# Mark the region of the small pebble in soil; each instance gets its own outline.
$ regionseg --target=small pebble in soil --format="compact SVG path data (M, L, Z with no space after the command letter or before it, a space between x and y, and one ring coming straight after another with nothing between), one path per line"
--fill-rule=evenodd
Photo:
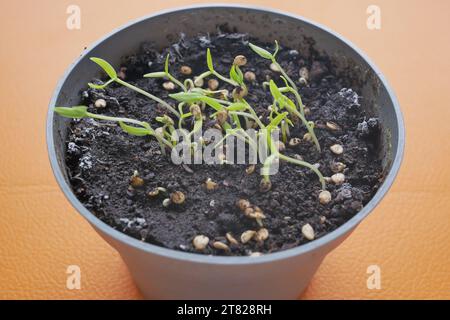
M227 234L226 232L226 239L231 243L229 244L235 245L237 245L235 246L239 245L239 243L229 231Z
M183 192L179 191L174 191L176 192L171 193L170 198L171 202L173 202L175 204L183 204L185 201L185 196Z
M105 99L97 99L94 104L95 107L98 108L105 108L107 105L107 103Z
M252 230L248 230L242 233L240 238L242 243L245 244L249 242L256 234L256 231Z
M209 81L208 79L208 88L212 91L214 91L218 89L219 85L219 84L218 80L214 79L210 79Z
M225 251L229 251L230 249L225 243L218 241L216 241L213 243L213 247L216 249Z
M308 240L314 240L315 236L314 230L310 224L309 223L304 225L303 226L301 230L301 231L304 237Z
M184 66L181 66L180 70L181 74L185 75L189 75L193 72L192 71L191 67L183 65Z
M234 59L233 64L240 67L246 65L247 63L247 58L245 56L241 55L237 55Z
M304 110L304 115L307 116L311 114L311 109L309 107L305 107Z
M344 183L345 179L345 175L342 173L337 173L331 176L331 178L332 182L337 185L342 185L340 184Z
M292 138L290 139L288 144L290 147L294 147L300 144L301 143L301 139L297 137Z
M250 71L248 71L244 73L244 79L249 82L252 82L256 80L256 76L254 72Z
M218 188L218 184L211 179L212 178L207 178L206 182L205 183L206 189L210 191L214 190Z
M324 190L319 193L319 202L324 205L329 203L330 202L332 197L330 192L326 190Z
M280 68L274 63L271 63L270 65L270 69L275 72L281 72Z
M175 85L174 83L170 81L167 81L163 83L163 88L168 91L171 91L175 89Z
M344 150L343 151L343 146L339 144L335 144L331 146L330 145L330 149L334 154L338 155L342 154Z
M194 236L193 242L192 242L195 249L200 251L205 249L209 242L209 238L203 235L199 235L195 237Z

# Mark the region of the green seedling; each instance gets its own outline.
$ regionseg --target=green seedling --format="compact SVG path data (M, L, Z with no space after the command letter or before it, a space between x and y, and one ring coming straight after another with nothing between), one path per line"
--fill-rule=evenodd
M154 119L162 125L154 130L147 122L125 118L105 116L88 112L88 108L84 106L78 106L70 108L62 107L56 107L55 112L64 117L77 119L86 118L117 122L124 131L132 135L141 136L151 136L157 139L163 152L176 146L177 141L171 140L176 129L184 129L183 126L190 127L190 131L182 130L185 139L190 138L203 129L206 116L215 120L215 126L224 131L225 135L216 145L223 143L230 136L234 136L246 143L257 153L258 147L257 138L267 139L269 154L264 163L261 172L263 178L261 182L261 190L267 191L271 188L270 173L270 168L273 163L281 160L310 169L318 176L323 190L326 186L324 178L318 169L313 165L307 162L292 158L282 153L284 144L272 140L271 133L276 130L281 130L282 142L286 143L290 133L289 127L294 126L294 118L301 120L319 151L320 146L314 132L314 125L305 118L302 100L295 84L277 62L276 58L279 48L277 41L274 54L252 44L249 45L256 53L275 64L279 69L285 86L280 88L272 80L264 85L270 89L273 100L270 111L268 124L264 123L250 103L245 100L248 91L241 68L248 61L244 56L240 55L235 58L229 72L229 78L222 75L215 70L210 50L206 52L206 65L208 70L195 77L185 79L183 83L169 73L169 54L165 59L164 71L145 74L145 78L165 78L177 85L182 90L168 96L177 103L177 110L169 103L119 78L113 67L101 58L90 58L103 69L110 79L102 85L88 84L93 89L103 89L115 82L139 93L157 102L178 118L174 119L165 114ZM209 90L201 88L200 82L211 75L225 83L234 87L232 95L233 101L228 100L228 91L224 88ZM204 147L204 141L190 143L192 152ZM250 136L245 129L251 127L256 129L256 137ZM294 94L296 103L286 95Z
M127 132L129 134L137 136L153 136L159 141L162 153L166 153L165 152L166 147L172 148L172 144L156 131L152 129L149 123L133 119L117 117L113 117L91 113L86 110L89 109L85 106L76 106L72 107L54 107L55 112L61 116L68 118L76 119L89 118L98 120L102 120L115 122L119 123L119 124L123 131Z
M119 78L114 68L106 61L100 58L93 57L89 59L94 62L101 67L110 78L111 79L102 85L98 85L91 83L87 84L92 88L97 89L103 89L113 82L115 82L139 93L159 103L167 109L178 117L180 116L178 112L171 105L165 101L147 92L142 89L135 86Z
M169 61L170 55L169 53L166 57L164 71L162 72L157 72L149 73L144 75L145 78L166 78L182 88L182 90L186 92L187 91L187 87L177 79L169 73Z

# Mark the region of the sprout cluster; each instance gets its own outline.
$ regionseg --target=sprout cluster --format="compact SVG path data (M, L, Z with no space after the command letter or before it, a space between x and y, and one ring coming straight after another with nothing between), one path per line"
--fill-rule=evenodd
M56 107L55 112L62 116L70 118L91 118L101 120L117 122L124 131L130 134L138 136L153 136L159 143L163 153L173 148L177 144L171 138L173 133L176 129L186 129L188 121L193 124L188 132L189 137L202 129L206 116L205 108L211 108L210 117L214 119L217 127L225 132L225 138L232 135L244 141L252 148L256 148L257 140L246 133L245 129L252 127L258 130L256 134L265 131L270 152L263 165L260 191L268 191L271 187L269 170L272 164L276 161L283 160L301 166L306 167L315 172L319 179L323 190L326 188L324 177L315 166L298 158L292 158L282 153L289 134L289 128L299 119L308 132L303 139L314 142L317 152L322 151L314 131L314 124L306 119L304 106L296 85L277 61L276 57L279 47L276 40L274 53L250 43L250 47L256 54L270 61L271 65L275 67L284 83L284 87L278 87L274 81L265 82L264 86L269 88L273 101L269 108L269 124L264 124L258 116L253 107L247 102L248 88L245 81L252 81L256 75L252 73L243 74L241 67L247 63L247 57L240 55L236 56L230 68L228 76L224 76L215 70L212 56L208 47L206 54L208 70L195 77L190 77L182 82L177 79L169 72L169 55L167 55L163 71L148 73L143 77L152 78L159 78L167 80L164 86L167 90L180 89L175 93L169 94L170 98L176 101L176 107L165 101L123 80L108 62L99 58L90 59L101 67L110 79L105 83L100 85L89 83L89 87L96 89L103 89L114 82L137 92L157 102L169 112L171 116L167 115L155 118L162 125L154 130L149 123L127 118L112 117L88 112L87 106L63 107ZM283 142L274 143L270 133L275 130L281 130ZM231 94L227 90L219 88L217 79L233 87ZM182 74L189 76L193 73L190 67L183 66L181 70ZM202 88L206 77L210 78L207 89ZM292 145L299 142L293 140L288 143ZM193 148L199 147L197 143L193 143Z

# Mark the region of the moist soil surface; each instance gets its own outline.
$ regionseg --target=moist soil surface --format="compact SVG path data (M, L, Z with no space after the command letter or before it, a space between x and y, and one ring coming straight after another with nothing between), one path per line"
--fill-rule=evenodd
M312 40L310 49L302 53L282 46L276 59L296 83L305 105L309 110L307 119L315 122L315 131L323 151L319 153L311 142L303 140L295 147L287 147L284 153L293 157L299 155L306 161L317 165L325 177L331 177L335 172L336 162L344 163L345 182L340 185L327 182L327 188L332 194L332 201L325 205L319 203L318 197L321 187L317 176L309 169L281 161L279 172L271 177L272 189L264 193L259 190L261 165L257 165L254 173L246 174L247 165L197 165L181 166L173 164L169 156L163 156L155 138L133 136L123 132L117 124L86 119L72 121L67 139L67 170L74 193L89 210L110 226L142 241L176 250L217 255L249 255L253 253L268 253L291 248L308 242L300 229L307 223L312 226L316 239L334 230L354 216L373 196L383 179L381 163L379 156L380 127L378 119L365 114L364 98L358 95L358 86L347 75L337 74L329 58L316 52ZM207 72L206 48L211 48L215 70L227 76L235 55L245 55L249 61L240 69L255 72L255 82L247 82L249 93L246 99L267 124L268 107L272 102L271 93L261 85L270 78L283 87L279 74L270 69L270 61L261 58L248 48L248 40L273 52L273 44L261 43L247 35L229 32L189 39L182 36L170 47L160 51L151 43L144 43L138 53L123 58L120 76L129 82L175 105L162 85L165 80L143 78L144 73L163 71L165 56L170 52L170 72L180 80ZM90 112L120 117L127 117L149 122L154 129L161 125L154 118L169 113L153 101L123 86L112 84L104 90L87 89L81 93L81 102L89 107ZM240 235L245 231L261 228L255 220L247 218L235 204L240 199L246 199L263 210L266 217L262 222L269 232L268 240L240 243ZM167 188L168 192L181 191L187 197L183 204L164 207L162 203L167 196L162 193L154 198L147 194L157 187ZM202 252L194 249L192 242L196 235L206 235L211 242ZM136 169L144 182L142 187L130 188L130 179ZM299 122L290 131L291 137L303 137L307 130ZM309 80L306 85L299 82L299 70L302 66L309 69ZM212 247L214 241L225 242L230 248L229 252ZM208 177L219 185L215 190L209 191L204 186ZM340 155L334 154L329 147L335 144L343 145L344 152ZM181 75L180 66L192 67L192 76ZM94 102L102 97L108 104L103 108L96 108ZM240 244L230 244L225 236L229 232L238 240ZM338 124L338 131L327 128L326 122ZM219 80L220 88L233 89ZM92 79L97 83L102 83L101 79Z

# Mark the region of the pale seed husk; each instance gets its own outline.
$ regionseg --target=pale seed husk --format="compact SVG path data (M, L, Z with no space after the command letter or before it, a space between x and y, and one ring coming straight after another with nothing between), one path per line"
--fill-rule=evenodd
M342 145L338 144L335 144L331 146L330 149L334 154L339 155L343 153L343 149Z
M217 90L218 86L219 88L219 84L218 80L214 79L210 79L209 81L208 79L208 88L213 91Z
M244 73L244 77L246 81L252 82L256 80L256 76L254 72L250 71L248 71Z
M264 255L260 252L253 252L248 256L253 257L259 257Z
M179 191L175 191L170 195L170 199L173 203L177 204L181 204L184 203L185 199L185 196L183 192Z
M136 188L140 187L144 185L144 180L138 176L132 176L130 180L130 185L135 188Z
M297 137L293 137L295 138L291 138L289 141L289 143L288 143L290 147L294 147L300 144L301 143L301 139Z
M337 173L342 172L346 167L346 165L344 163L340 162L333 162L330 166L330 170L331 168L332 172Z
M250 166L246 168L246 172L248 175L252 174L255 170L256 166L254 165L250 165Z
M211 178L208 178L205 183L206 189L211 191L216 189L218 188L218 184L210 179Z
M269 236L269 232L266 228L262 228L258 230L255 236L255 240L259 241L260 242L267 240Z
M239 201L238 199L237 205L240 210L243 211L249 207L250 207L250 203L249 201L244 199L240 199Z
M280 68L274 63L271 63L270 65L270 69L275 72L281 72Z
M244 232L243 232L240 239L242 240L240 241L244 244L248 242L255 236L256 232L257 231L249 230Z
M239 55L234 58L233 64L239 66L243 66L247 63L247 59L246 57L242 55Z
M195 237L194 237L193 241L193 245L196 250L204 250L208 244L209 242L209 238L203 235L199 235Z
M343 183L344 183L345 179L345 175L341 173L337 173L333 175L332 174L331 179L334 184L339 185Z
M312 137L310 133L305 133L303 137L303 140L308 141L306 142L311 142L312 141Z
M107 105L107 103L105 99L97 99L94 104L95 107L98 108L105 108Z
M192 68L188 66L181 66L180 71L183 75L190 75L192 72Z
M301 230L304 237L308 240L314 240L315 236L314 230L310 224L305 224L302 228Z
M171 91L175 89L175 84L173 82L169 81L163 83L163 88L168 91Z
M231 243L229 244L235 245L239 245L239 243L233 236L229 231L227 234L226 232L226 239Z
M330 121L327 121L326 123L326 127L331 130L333 131L337 131L341 130L341 127L335 123Z
M331 201L332 197L330 192L326 190L324 190L320 192L318 198L320 203L326 205L324 204L328 204Z
M218 241L217 241L213 243L213 247L216 249L220 250L229 251L230 249L225 243Z

